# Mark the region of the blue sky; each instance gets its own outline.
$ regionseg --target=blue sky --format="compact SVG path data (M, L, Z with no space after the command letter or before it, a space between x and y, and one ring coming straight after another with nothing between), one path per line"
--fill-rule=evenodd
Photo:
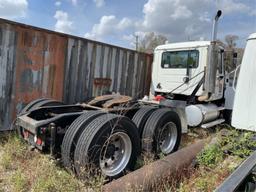
M170 42L205 39L206 40L210 38L211 34L212 19L217 9L223 9L223 16L220 21L219 28L219 38L222 39L228 34L239 35L238 46L243 47L247 36L251 33L256 32L256 0L129 0L48 0L0 0L0 17L48 29L96 40L129 48L134 48L135 34L142 38L148 32L155 32L166 36Z

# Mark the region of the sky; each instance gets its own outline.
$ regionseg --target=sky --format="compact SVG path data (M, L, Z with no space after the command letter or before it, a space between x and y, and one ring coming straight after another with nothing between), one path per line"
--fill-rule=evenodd
M217 10L220 9L224 12L219 23L218 34L218 38L223 40L226 35L230 34L240 36L237 43L239 47L244 47L247 38L251 33L256 32L256 0L0 0L0 17L11 20L43 28L95 40L127 48L135 48L135 35L142 39L147 32L154 32L166 36L169 42L176 42L192 40L209 40L211 36L212 24L212 20Z

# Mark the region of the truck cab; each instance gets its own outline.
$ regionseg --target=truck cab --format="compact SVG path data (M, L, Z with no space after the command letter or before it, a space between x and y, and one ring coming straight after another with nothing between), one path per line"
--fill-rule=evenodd
M164 95L170 93L177 99L185 98L191 95L198 85L199 85L198 89L194 95L198 97L205 95L205 91L203 83L199 84L202 78L206 75L206 71L209 66L209 56L211 56L210 51L212 51L212 45L211 41L193 41L191 42L187 42L167 44L156 47L154 54L152 77L151 94L155 95L159 94ZM207 99L207 101L213 100L217 100L223 98L224 75L223 52L224 54L223 47L217 45L214 54L217 59L215 60L216 70L216 82L215 89L210 98Z

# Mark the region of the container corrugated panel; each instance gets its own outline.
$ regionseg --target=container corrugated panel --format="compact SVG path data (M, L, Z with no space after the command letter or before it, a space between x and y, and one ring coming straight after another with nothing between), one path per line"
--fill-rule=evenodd
M235 92L234 104L233 108L232 117L232 126L238 129L247 130L256 132L256 96L255 98L256 88L255 84L256 78L256 41L256 33L249 36L247 42L239 75ZM238 75L238 73L235 74Z
M8 130L17 113L28 103L33 100L41 97L58 99L70 104L88 100L96 96L109 93L116 92L138 98L142 97L149 92L151 77L151 69L152 57L151 55L111 45L85 39L65 34L55 32L6 20L0 18L0 130Z

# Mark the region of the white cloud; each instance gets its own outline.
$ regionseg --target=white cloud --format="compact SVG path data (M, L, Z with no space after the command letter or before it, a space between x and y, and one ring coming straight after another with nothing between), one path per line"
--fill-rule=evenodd
M28 7L28 1L26 0L0 0L0 17L6 18L10 19L21 18L26 16L26 14Z
M85 36L86 38L97 39L95 38L101 39L104 35L106 36L112 33L113 31L113 26L115 26L117 22L117 20L115 16L113 15L109 15L111 16L105 16L101 17L100 22L98 24L94 24L93 28L92 29L91 33L86 33Z
M144 38L147 33L148 32L139 31L134 32L133 34L127 35L123 35L123 39L127 41L129 41L133 39L134 42L132 43L134 44L136 37L137 36L139 40Z
M210 23L211 22L211 18L210 17L209 12L205 12L199 16L199 20L203 22L207 22Z
M57 7L61 5L61 1L56 1L55 3L55 7L56 5Z
M133 25L131 20L130 19L125 17L126 18L124 18L118 23L117 28L121 30L125 30L127 28L131 27Z
M232 0L219 0L216 7L216 1L210 0L188 0L184 1L178 0L148 0L145 4L143 10L144 16L141 22L136 25L138 31L152 32L160 33L166 36L172 41L183 41L189 39L187 38L199 39L199 37L209 36L211 32L212 23L212 19L215 15L215 11L217 8L222 10L224 16L238 14L254 15L255 13L252 8L246 5L244 1Z
M57 21L55 25L55 30L60 32L69 33L72 31L72 21L69 20L69 18L68 13L60 10L57 10L54 16L54 17Z
M223 10L223 16L220 21L218 37L222 37L228 33L235 33L235 29L239 26L239 28L243 26L239 23L245 23L248 21L242 20L240 16L247 16L251 17L256 15L255 7L249 5L248 1L236 0L217 0L219 1L211 0L147 0L143 8L143 17L140 19L133 19L125 17L123 18L118 18L113 15L103 16L98 23L94 24L91 30L85 34L85 37L99 40L105 40L108 38L120 38L124 41L131 42L135 38L134 35L139 35L140 40L148 32L153 32L164 35L172 42L181 41L185 41L189 39L197 40L202 39L209 39L211 35L212 21L216 13L217 8ZM233 25L234 22L226 21L232 18L239 19L237 26ZM97 2L106 2L102 0L94 0L97 7ZM224 27L221 22L225 23Z
M95 2L96 6L97 7L101 7L105 5L105 0L92 0Z
M192 12L185 6L180 6L175 10L174 11L173 15L172 13L170 17L175 20L180 19L186 19L192 16Z
M205 32L205 29L209 29L209 18L207 18L208 13L206 11L212 9L212 0L197 0L195 3L195 0L180 1L174 0L148 0L143 9L144 17L142 24L143 28L139 29L145 31L153 31L157 33L161 33L168 37L171 41L174 39L177 41L182 39L182 38L190 36L194 36Z
M128 41L132 41L136 38L135 35L129 34L131 35L123 35L122 38L123 40Z
M129 45L134 48L136 43L136 35L138 38L138 40L140 40L144 38L146 34L146 32L138 31L134 32L133 34L125 35L122 36L122 40L129 42Z
M127 29L128 28L132 27L132 21L128 18L124 18L120 20L117 19L115 15L111 15L107 16L102 16L99 23L94 25L91 31L91 32L85 34L85 37L88 38L93 39L102 40L103 37L114 35Z
M251 10L251 8L245 4L243 4L243 3L232 0L222 0L219 4L219 8L224 12L222 13L227 14L243 12L245 13Z
M71 0L72 3L75 7L77 4L77 0Z

